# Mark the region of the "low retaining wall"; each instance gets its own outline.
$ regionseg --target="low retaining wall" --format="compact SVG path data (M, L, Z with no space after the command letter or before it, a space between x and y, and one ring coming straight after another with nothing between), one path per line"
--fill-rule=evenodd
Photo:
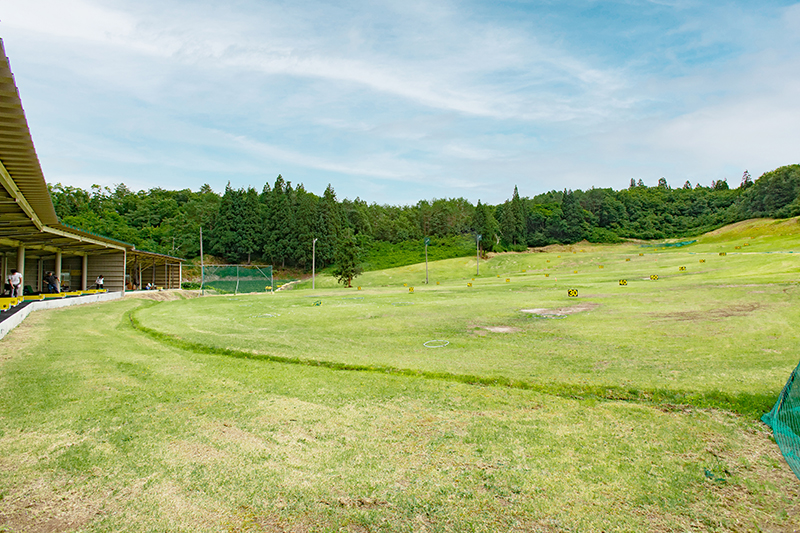
M124 296L124 292L108 292L103 293L57 299L34 301L29 302L26 306L0 323L0 340L23 321L31 312L39 310L57 308L118 299Z

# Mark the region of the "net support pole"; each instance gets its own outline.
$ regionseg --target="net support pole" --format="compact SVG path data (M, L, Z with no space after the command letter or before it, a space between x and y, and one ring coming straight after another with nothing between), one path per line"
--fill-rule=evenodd
M205 294L203 291L204 281L204 271L203 248L202 227L200 227L200 246L201 268L201 282L200 287L201 295Z
M312 242L312 290L316 289L315 288L315 245L318 239L314 238Z
M426 275L426 286L429 282L428 269L428 241L426 238L425 245L425 255Z

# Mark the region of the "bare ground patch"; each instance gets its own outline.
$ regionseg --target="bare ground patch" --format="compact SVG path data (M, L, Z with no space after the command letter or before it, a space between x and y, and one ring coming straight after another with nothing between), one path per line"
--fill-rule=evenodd
M520 312L543 315L567 315L594 310L600 305L592 302L583 302L572 306L557 308L541 308L521 309Z
M53 482L41 478L26 486L10 490L0 501L0 524L10 531L21 533L57 533L77 530L93 521L100 513L102 497L88 498L83 494L69 487L70 481Z
M680 321L688 321L707 320L716 321L731 317L745 316L763 307L760 303L748 303L714 308L701 311L684 311L662 314L654 313L650 315L662 319Z

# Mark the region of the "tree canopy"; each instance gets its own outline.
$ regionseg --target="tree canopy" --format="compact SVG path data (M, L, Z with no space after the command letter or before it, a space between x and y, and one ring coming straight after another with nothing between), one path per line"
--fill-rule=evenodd
M134 192L121 183L112 189L92 186L89 191L57 183L49 189L58 216L67 224L133 244L141 249L193 259L200 254L199 229L203 229L205 249L233 263L266 262L279 266L311 270L312 240L317 237L316 256L318 269L344 261L342 250L381 250L426 237L449 239L462 236L484 235L480 246L486 250L511 250L557 243L572 243L585 239L595 242L616 242L624 238L657 239L695 235L728 223L755 217L786 217L800 215L800 165L789 165L764 174L754 181L746 170L738 187L731 189L726 180L715 180L709 188L687 182L673 189L663 177L652 188L633 178L626 189L555 190L529 197L521 196L516 185L509 200L495 206L478 201L475 205L463 198L420 200L417 204L405 206L370 204L358 198L339 200L331 184L319 196L278 176L273 184L265 183L260 193L251 187L234 189L229 183L221 196L204 184L197 192L186 189L174 191L158 188Z

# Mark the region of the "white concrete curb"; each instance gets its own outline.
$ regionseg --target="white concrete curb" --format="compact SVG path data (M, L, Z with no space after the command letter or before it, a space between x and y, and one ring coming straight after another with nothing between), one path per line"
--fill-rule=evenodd
M46 309L51 309L70 306L118 299L123 297L124 292L108 292L61 299L57 299L34 301L29 304L9 318L0 323L0 340L22 322L31 312Z

